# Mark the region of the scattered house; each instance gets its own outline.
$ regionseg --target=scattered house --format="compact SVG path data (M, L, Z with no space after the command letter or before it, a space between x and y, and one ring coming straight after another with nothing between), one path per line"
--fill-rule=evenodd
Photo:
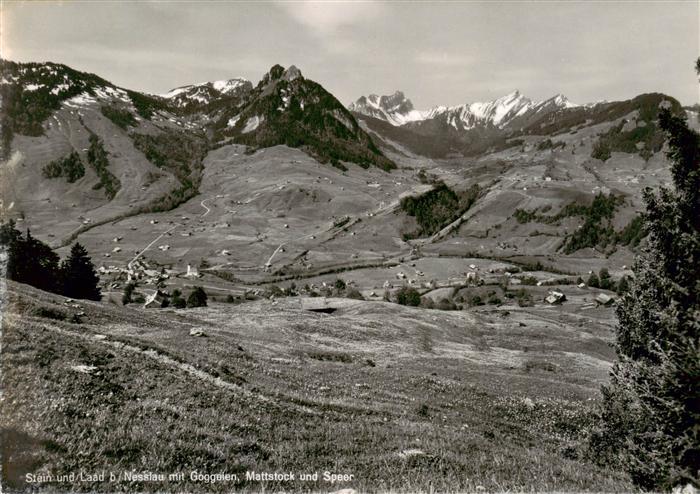
M388 280L384 282L383 287L383 288L388 289L393 288L392 282L391 284Z
M469 272L466 274L466 278L467 282L476 282L477 280L477 273L475 272Z
M118 242L122 240L122 237L120 236L118 236L113 238L113 242Z
M188 264L187 267L187 271L185 275L186 277L191 278L198 278L199 276L198 268L196 267L192 267L192 266Z
M615 301L614 298L604 293L599 293L595 298L595 302L599 304L599 305L608 306L612 305Z
M158 220L154 219L150 221L150 224L157 224L158 222Z
M159 246L158 249L162 251L166 251L169 250L170 246L168 244L164 244Z
M582 288L586 288L586 284L582 282L582 283L577 284L578 288L584 289Z
M551 290L548 295L544 300L548 303L552 305L558 305L562 303L566 300L566 295L561 292L555 290Z
M470 269L475 270L477 269L477 266L474 264L470 264L469 267Z
M165 299L165 295L159 290L157 290L151 295L149 295L144 304L144 308L161 308L162 304Z
M230 255L230 251L225 249L221 251L221 255L227 256Z
M405 279L406 277L405 273L401 272L398 272L396 275L398 279Z
M190 336L198 337L202 337L206 336L206 333L200 328L192 328L189 333Z

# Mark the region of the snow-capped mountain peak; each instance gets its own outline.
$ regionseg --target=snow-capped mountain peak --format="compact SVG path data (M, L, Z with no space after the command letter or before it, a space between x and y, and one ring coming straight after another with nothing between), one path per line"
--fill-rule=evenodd
M235 91L241 87L246 85L249 81L243 78L233 78L235 79L223 80L215 81L211 83L213 88L220 92L224 94L228 94Z
M172 90L160 96L172 101L178 106L183 106L194 103L201 104L206 104L224 95L231 96L239 94L248 91L252 89L252 83L244 78L239 77L231 79L215 81L183 86Z
M360 97L357 101L348 105L348 109L355 112L367 115L390 122L394 125L402 125L409 122L423 120L425 119L425 114L414 109L412 102L406 98L403 92L398 90L390 95L379 96L375 94Z
M500 126L517 115L521 114L525 111L532 105L532 101L524 96L517 90L506 95L491 102L478 102L467 105L470 114L474 116L474 121L469 128L475 124L481 122L487 122L496 126ZM470 121L469 115L465 114L464 123Z
M374 94L362 97L347 107L352 111L381 119L398 126L408 123L440 118L457 130L468 130L476 127L493 126L502 129L515 120L535 112L547 112L579 106L570 102L565 96L558 94L551 98L540 102L533 102L517 89L492 101L468 103L451 107L443 106L437 106L425 111L415 110L410 100L406 98L402 92L398 91L389 96L378 96Z

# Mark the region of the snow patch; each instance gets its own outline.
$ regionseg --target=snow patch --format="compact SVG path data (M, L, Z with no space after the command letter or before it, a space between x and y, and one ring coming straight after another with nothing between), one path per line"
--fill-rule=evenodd
M112 98L118 99L127 102L129 101L128 94L124 90L116 88L110 87L99 87L94 90L96 96L103 99Z
M98 102L95 98L86 92L84 92L76 96L65 101L64 104L69 107L78 108L92 104Z
M62 83L57 85L51 89L50 93L54 95L58 95L61 92L68 90L70 88L70 84Z
M264 117L255 116L250 118L246 121L246 123L244 129L243 128L242 133L248 133L253 131L257 129L260 124L264 121Z

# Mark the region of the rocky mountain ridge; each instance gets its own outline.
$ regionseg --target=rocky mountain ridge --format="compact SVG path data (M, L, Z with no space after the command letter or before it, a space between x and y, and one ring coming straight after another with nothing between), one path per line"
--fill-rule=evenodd
M455 106L437 106L425 111L416 110L411 101L400 90L389 96L378 96L374 94L363 96L347 107L353 112L386 121L396 126L431 120L438 120L446 123L458 131L466 131L479 127L495 127L499 129L505 129L536 114L542 115L563 109L575 108L579 106L571 102L562 94L558 94L546 100L536 102L522 95L518 89L492 101L468 103Z

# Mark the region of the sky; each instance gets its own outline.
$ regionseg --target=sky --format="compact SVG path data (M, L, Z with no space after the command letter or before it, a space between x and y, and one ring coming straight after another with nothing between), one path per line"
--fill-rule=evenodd
M156 93L187 84L242 76L256 83L273 64L296 65L307 78L318 81L346 105L362 95L404 92L418 109L495 99L516 89L536 101L561 93L577 103L630 98L644 92L664 92L689 105L700 101L700 87L692 66L700 53L700 1L454 1L410 2L275 1L265 2L229 1L0 1L0 51L3 58L18 61L52 61L97 74L122 87Z

